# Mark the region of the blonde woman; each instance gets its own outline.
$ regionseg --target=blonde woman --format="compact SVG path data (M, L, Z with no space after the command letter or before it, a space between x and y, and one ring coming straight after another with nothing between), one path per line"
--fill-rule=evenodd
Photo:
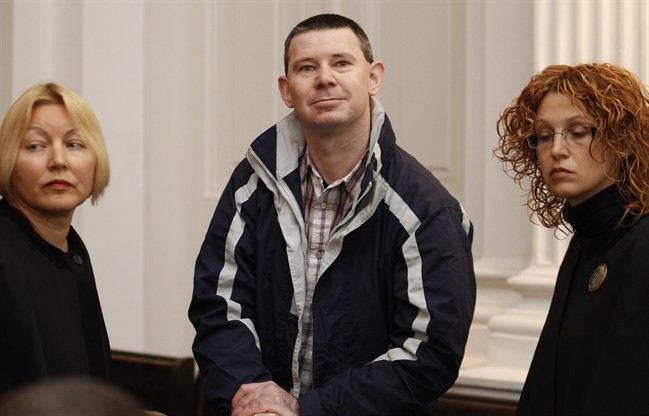
M30 381L62 375L75 374L106 378L110 357L110 348L89 255L81 239L71 225L75 209L89 198L95 203L102 195L109 182L109 162L102 132L93 112L86 102L70 89L54 83L31 86L9 109L0 128L0 223L0 394Z

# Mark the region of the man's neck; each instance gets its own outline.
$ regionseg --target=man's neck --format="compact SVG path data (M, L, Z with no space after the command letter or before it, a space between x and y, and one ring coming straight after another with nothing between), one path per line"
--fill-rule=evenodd
M344 177L352 171L352 170L363 157L368 148L369 132L354 136L350 135L331 137L307 137L307 145L311 161L316 167L318 171L322 176L326 183L332 183Z

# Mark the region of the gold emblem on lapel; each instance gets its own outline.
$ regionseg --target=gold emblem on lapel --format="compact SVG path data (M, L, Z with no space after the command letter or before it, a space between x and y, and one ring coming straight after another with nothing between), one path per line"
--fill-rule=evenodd
M593 272L589 280L588 289L590 292L594 292L599 289L602 284L606 278L607 274L607 264L599 264Z

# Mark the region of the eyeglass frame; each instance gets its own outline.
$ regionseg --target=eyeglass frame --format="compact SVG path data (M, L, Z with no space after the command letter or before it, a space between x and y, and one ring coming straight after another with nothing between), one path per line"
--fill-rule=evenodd
M591 125L587 124L578 124L564 129L560 131L554 131L548 130L547 132L552 134L552 140L542 145L538 146L538 134L534 133L526 137L526 142L529 148L535 150L540 148L544 148L549 147L554 143L554 137L558 134L560 134L563 140L568 144L575 143L575 138L569 136L573 129L580 127L584 127L590 130L590 136L591 140L597 133L597 128ZM536 141L536 145L532 145L532 141ZM587 139L584 136L583 139ZM583 138L577 138L578 140Z

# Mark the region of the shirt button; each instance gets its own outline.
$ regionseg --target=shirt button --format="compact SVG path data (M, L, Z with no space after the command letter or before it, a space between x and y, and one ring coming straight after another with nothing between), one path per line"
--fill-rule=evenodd
M321 259L322 257L322 252L318 251L317 253L316 251L316 257L317 259Z
M320 208L323 210L327 209L326 208L326 203L321 203Z

